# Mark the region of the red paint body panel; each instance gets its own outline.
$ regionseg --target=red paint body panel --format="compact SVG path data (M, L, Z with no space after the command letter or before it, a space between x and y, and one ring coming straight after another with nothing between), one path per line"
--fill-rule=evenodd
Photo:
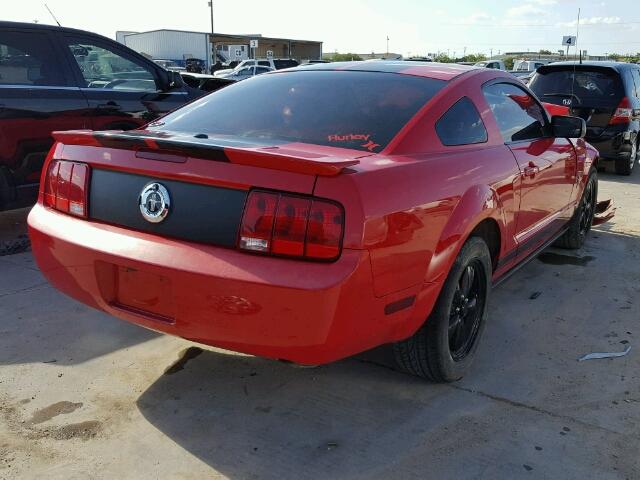
M73 218L37 205L29 215L30 234L34 244L34 254L43 273L54 286L77 300L123 319L157 330L211 345L273 358L280 358L302 363L325 363L373 347L398 336L399 327L409 317L410 309L388 316L382 311L387 303L416 294L417 288L386 299L376 300L371 289L371 268L366 250L344 250L340 259L330 265L249 255L231 250L159 238L153 235L131 232L125 229L87 221L80 223ZM125 301L117 292L122 269L140 274L139 278L160 277L171 283L173 304L155 306L153 314L142 313L126 302L142 294L137 288L125 294Z
M274 163L255 162L255 149L224 149L228 161L201 158L192 152L166 151L145 143L152 152L170 157L138 155L146 149L95 145L86 134L59 136L59 141L83 145L58 143L49 157L89 163L90 168L128 172L149 177L245 190L256 188L311 195L340 203L345 211L342 253L337 262L321 263L271 257L178 240L93 221L80 220L37 205L28 217L35 259L46 277L59 289L82 302L131 322L203 343L242 352L312 364L328 362L410 336L423 324L433 307L454 260L466 240L482 222L497 230L500 241L494 264L494 279L499 280L537 247L549 240L572 214L598 152L583 141L543 140L506 145L481 90L482 84L499 78L519 85L509 74L485 69L448 70L449 82L397 135L380 154L312 145L290 144L280 146L278 154L260 152L261 159L279 159ZM435 122L463 96L472 100L483 119L489 137L485 144L445 147L436 135ZM437 75L442 66L434 65L408 74ZM532 175L528 168L533 162L539 169Z

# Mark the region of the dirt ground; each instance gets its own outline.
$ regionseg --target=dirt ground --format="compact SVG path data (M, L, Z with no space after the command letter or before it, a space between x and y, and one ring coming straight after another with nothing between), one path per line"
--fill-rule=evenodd
M433 385L394 371L386 348L316 369L302 369L271 361L198 346L184 340L159 335L89 309L61 295L43 280L29 252L0 257L0 478L96 479L139 478L325 479L329 478L640 479L640 207L640 168L629 178L601 173L600 197L613 196L619 208L615 221L595 229L581 252L550 250L495 291L490 308L490 320L473 369L463 381L452 385ZM621 351L631 345L631 353L623 358L577 362L578 357L591 352Z

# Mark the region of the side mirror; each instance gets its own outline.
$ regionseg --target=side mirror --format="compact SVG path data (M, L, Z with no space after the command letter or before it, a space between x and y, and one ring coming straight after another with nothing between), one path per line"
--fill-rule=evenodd
M587 126L585 120L579 117L569 116L552 116L552 124L553 136L556 138L585 138L587 131Z
M161 91L167 91L184 86L185 84L179 72L161 69L159 77L161 85L160 84Z

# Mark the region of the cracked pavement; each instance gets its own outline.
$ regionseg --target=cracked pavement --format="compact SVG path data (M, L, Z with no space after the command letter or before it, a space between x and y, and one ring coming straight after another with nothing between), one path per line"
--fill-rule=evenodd
M309 369L209 348L151 332L91 310L63 296L45 283L29 253L0 257L0 478L227 478L240 479L323 478L640 479L640 318L640 208L640 170L629 178L601 173L600 198L613 197L619 209L615 220L594 230L581 252L554 250L534 261L493 292L488 325L473 368L465 379L453 385L433 385L395 371L387 347L330 365ZM623 358L577 362L578 357L591 352L621 351L631 345L631 353Z

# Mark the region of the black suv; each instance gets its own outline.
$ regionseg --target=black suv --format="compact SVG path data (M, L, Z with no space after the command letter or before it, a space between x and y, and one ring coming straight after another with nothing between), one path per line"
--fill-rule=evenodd
M43 161L53 142L50 133L55 130L86 129L100 130L136 128L206 93L185 85L178 72L169 72L136 52L110 39L85 31L42 25L7 22L0 22L0 210L27 205L35 200Z
M640 65L615 62L559 62L540 67L528 85L534 93L545 102L569 107L572 115L579 116L586 120L588 126L586 140L599 150L602 159L614 161L616 173L629 176L639 156L640 128Z

